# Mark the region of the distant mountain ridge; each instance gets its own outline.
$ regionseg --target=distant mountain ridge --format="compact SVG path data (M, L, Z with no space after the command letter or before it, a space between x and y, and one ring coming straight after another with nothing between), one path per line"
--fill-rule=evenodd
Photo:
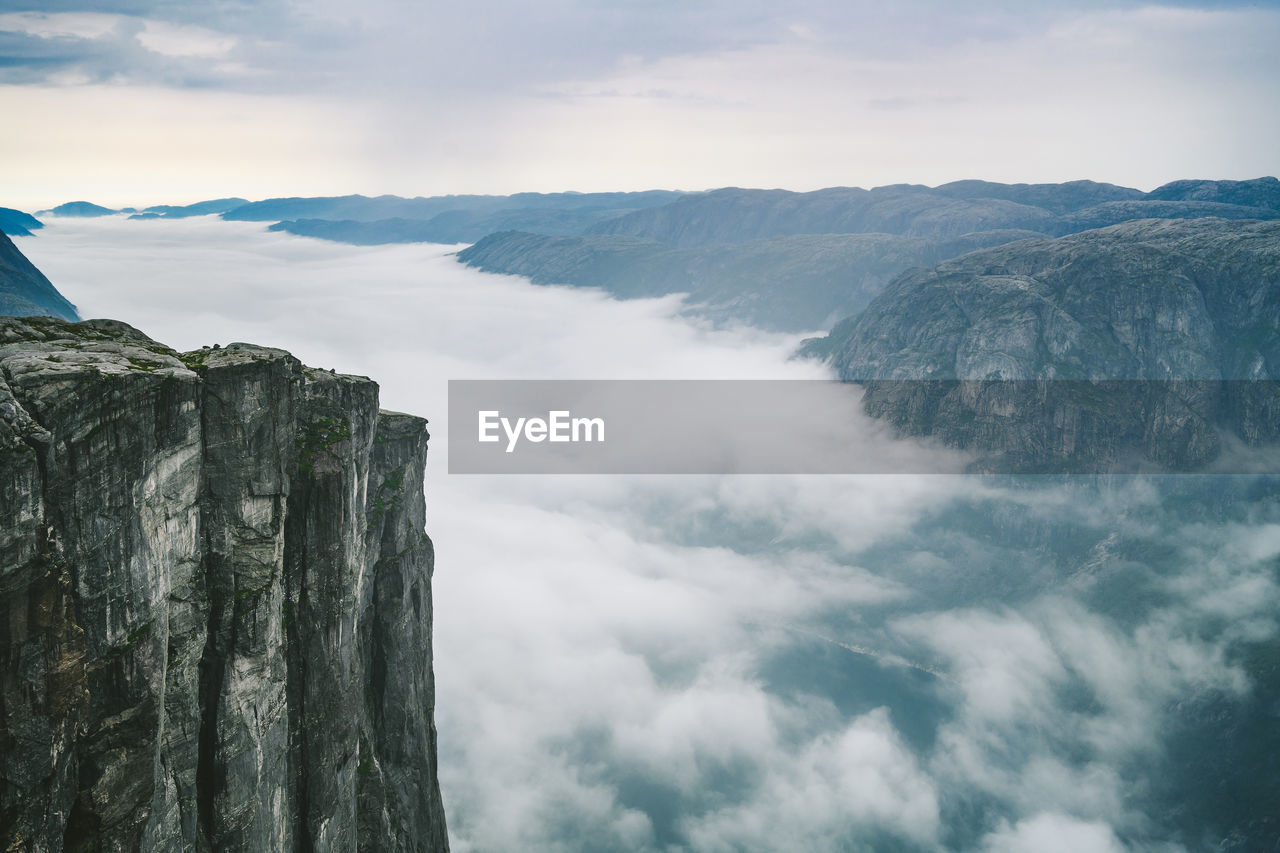
M576 234L593 225L653 206L665 204L684 196L681 192L655 190L639 192L599 193L520 193L508 196L487 196L475 195L405 198L394 196L367 197L358 195L337 197L270 199L241 206L221 214L224 219L239 221L276 221L273 230L361 245L401 242L431 242L446 243L473 242L496 231L516 229L532 230L550 234Z
M147 207L141 212L129 217L134 219L143 218L182 218L214 214L221 214L248 204L249 200L237 197L208 200L187 205L158 205Z
M1211 216L1235 220L1280 219L1280 180L1265 178L1248 181L1179 181L1151 193L1090 181L1035 185L963 181L932 188L905 184L872 189L832 188L805 193L776 190L725 189L689 196L597 224L576 238L511 232L492 234L458 255L462 262L485 271L526 276L536 283L598 286L622 298L685 292L700 312L784 331L829 328L843 315L858 313L893 276L915 266L929 266L965 252L1023 239L1058 236L1140 219L1191 219Z
M87 201L75 201L58 205L47 212L57 216L83 218L88 218L113 215L122 211L104 207Z
M742 322L769 330L793 332L826 328L842 317L862 310L893 277L908 267L935 264L944 259L1020 237L1035 236L1033 232L988 232L945 241L881 234L847 234L793 235L743 243L679 248L643 238L598 235L549 236L519 232L502 232L486 237L458 254L459 261L482 270L527 276L534 284L602 287L618 298L656 297L675 293L687 293L690 310L719 322Z
M630 214L594 228L590 232L641 237L684 248L719 243L733 243L797 233L884 233L935 239L952 239L966 233L1006 229L1031 230L1051 237L1139 218L1193 218L1213 215L1231 219L1280 218L1280 182L1271 177L1248 181L1178 181L1146 194L1131 189L1084 181L1046 185L1007 185L973 181L958 182L931 189L920 185L894 185L870 189L832 188L803 193L780 190L723 189L685 198L666 206Z

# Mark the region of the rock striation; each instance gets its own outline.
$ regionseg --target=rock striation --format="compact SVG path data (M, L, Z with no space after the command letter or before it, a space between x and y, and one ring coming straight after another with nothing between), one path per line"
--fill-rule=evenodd
M310 369L284 351L244 344L180 354L119 322L0 319L0 599L5 607L0 655L0 849L39 851L67 850L444 851L448 846L436 770L431 635L433 549L424 531L422 483L428 439L425 420L378 410L378 388L371 380Z

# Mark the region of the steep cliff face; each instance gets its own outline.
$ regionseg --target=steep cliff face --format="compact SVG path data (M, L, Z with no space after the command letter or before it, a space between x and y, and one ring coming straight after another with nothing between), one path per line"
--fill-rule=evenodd
M6 613L0 641L0 846L7 850L447 850L444 817L436 778L430 633L432 550L423 530L422 477L428 440L424 420L378 411L375 382L308 369L284 351L239 344L181 355L111 320L77 323L31 318L0 320L0 546L0 590Z
M1280 222L1231 222L1217 218L1186 221L1143 220L1053 240L1033 239L975 252L928 269L911 270L898 277L859 317L840 325L825 344L842 379L865 384L867 409L912 434L932 434L961 447L1010 453L1030 463L1054 460L1086 466L1132 454L1165 468L1188 469L1210 464L1222 454L1224 431L1255 447L1280 440Z

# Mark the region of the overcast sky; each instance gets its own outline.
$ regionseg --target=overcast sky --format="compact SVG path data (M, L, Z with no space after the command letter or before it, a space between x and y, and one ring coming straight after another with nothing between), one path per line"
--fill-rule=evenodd
M193 201L223 195L414 194L744 186L821 187L980 178L1011 181L1053 181L1087 177L1147 188L1181 177L1244 178L1280 172L1275 141L1280 135L1280 3L908 2L712 0L594 2L587 0L429 4L390 0L244 3L225 0L0 0L0 108L8 120L0 142L5 205L31 209L81 197L111 205Z

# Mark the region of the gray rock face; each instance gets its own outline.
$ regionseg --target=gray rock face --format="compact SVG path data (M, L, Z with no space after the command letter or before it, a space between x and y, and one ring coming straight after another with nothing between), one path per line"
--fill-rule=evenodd
M973 253L926 270L911 270L896 279L858 318L842 326L826 345L842 379L867 383L867 408L912 434L934 434L960 446L1089 464L1131 453L1162 466L1185 468L1208 464L1220 455L1223 428L1251 446L1280 441L1280 411L1275 380L1280 377L1280 222L1181 221L1138 221L1058 239L1028 240Z
M424 420L378 411L376 383L312 370L282 351L240 344L181 355L112 320L68 323L33 318L0 320L0 534L5 630L0 636L0 756L0 846L7 850L448 850L436 774L430 632L432 551L423 527L422 477L428 440Z

